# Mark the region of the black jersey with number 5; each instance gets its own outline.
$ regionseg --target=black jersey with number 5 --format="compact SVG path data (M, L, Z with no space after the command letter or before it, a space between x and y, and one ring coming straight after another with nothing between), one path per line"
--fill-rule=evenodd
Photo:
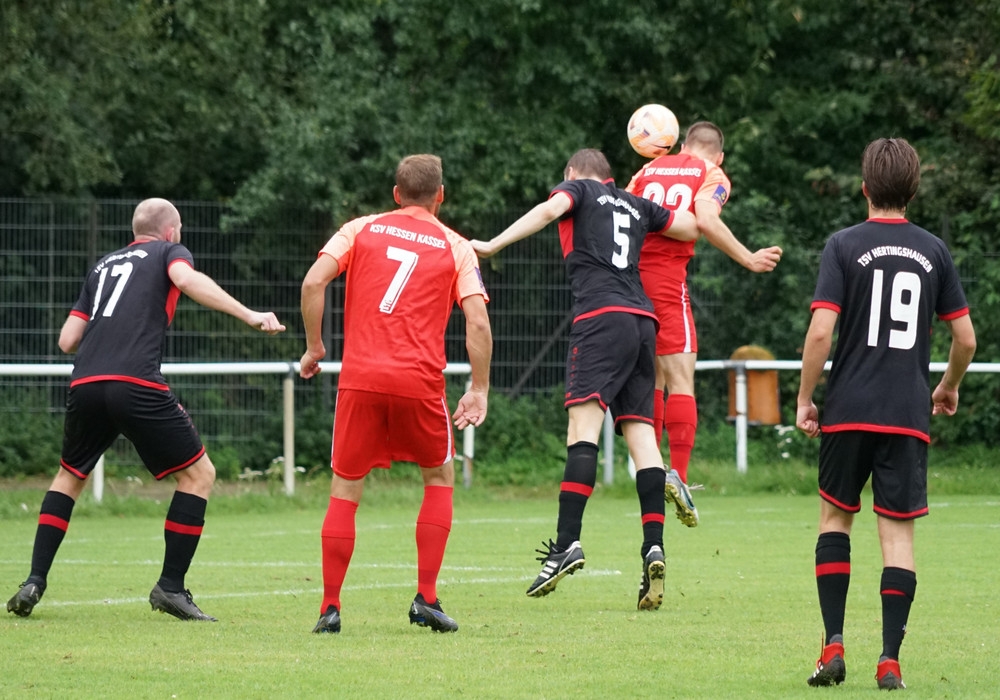
M164 337L173 316L180 293L169 278L168 268L177 262L193 267L193 257L184 245L158 240L133 244L105 256L88 272L80 296L70 313L88 321L75 357L71 386L87 382L112 380L125 381L158 388L168 388L160 370Z
M904 219L872 219L831 235L823 251L812 309L825 308L839 312L839 330L822 415L822 429L826 432L857 430L911 435L929 441L930 403L929 369L931 324L934 314L946 321L968 314L967 302L952 257L943 241Z
M563 191L572 201L572 206L559 222L559 235L574 299L574 319L578 320L609 311L624 311L656 318L652 304L643 290L638 269L639 252L647 234L661 232L669 226L674 212L613 186L613 182L583 179L565 181L554 188L552 194Z

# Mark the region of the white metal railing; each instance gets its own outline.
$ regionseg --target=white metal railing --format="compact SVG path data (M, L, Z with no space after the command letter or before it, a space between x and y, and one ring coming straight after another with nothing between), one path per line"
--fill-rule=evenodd
M299 374L300 362L231 362L227 363L162 363L161 370L165 376L183 376L225 374L274 374L283 375L283 480L286 494L293 495L295 486L294 392L294 378ZM0 376L71 376L72 364L0 364ZM463 481L467 487L471 484L472 462L474 455L474 426L469 426L463 430ZM102 459L92 475L95 500L100 501L103 495L103 483L104 479ZM471 366L467 363L448 363L444 371L446 375L471 375ZM341 362L320 362L321 372L338 375L343 367Z
M294 493L295 480L294 407L294 378L299 372L299 362L234 362L230 363L164 363L161 368L164 375L261 374L283 374L283 473L285 492L290 495ZM741 473L747 472L747 453L748 405L747 372L774 370L801 370L801 360L706 360L696 362L696 371L729 370L735 373L735 394L736 468ZM72 364L0 364L0 376L71 376ZM468 488L471 484L474 455L474 427L470 426L463 430L462 468L464 485ZM610 484L613 480L614 433L610 421L606 421L603 435L604 459L604 482ZM971 363L969 373L1000 373L1000 363ZM444 374L468 376L472 371L469 363L448 363ZM319 367L326 373L339 374L342 366L340 362L322 362ZM103 492L103 470L95 470L95 499ZM946 362L932 362L929 369L933 373L943 373L947 366ZM829 370L831 363L827 362L824 369Z

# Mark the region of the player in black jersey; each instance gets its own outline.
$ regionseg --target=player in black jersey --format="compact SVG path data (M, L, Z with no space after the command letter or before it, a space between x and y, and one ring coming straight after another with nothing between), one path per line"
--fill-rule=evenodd
M838 684L845 679L843 627L850 572L850 531L865 483L871 478L884 566L881 579L883 649L875 674L880 689L903 688L898 656L916 586L913 549L914 519L927 514L927 448L931 413L952 415L957 410L959 385L975 352L976 340L966 300L952 257L943 241L906 220L906 208L919 186L920 168L916 151L904 139L878 139L867 146L862 161L862 191L868 201L869 219L832 235L824 247L804 349L796 425L810 437L821 436L819 475L821 506L818 541L815 552L815 570L826 643L809 684L815 686ZM929 383L930 333L934 314L945 322L952 336L947 370L932 394ZM822 423L812 397L830 350L838 318L838 338L826 390Z
M688 212L675 212L614 187L607 159L598 150L584 149L573 155L564 171L565 181L555 187L547 200L533 208L490 242L472 241L478 253L485 258L556 221L574 301L574 316L567 362L565 405L568 411L567 459L560 491L557 539L539 550L544 569L526 593L533 597L548 595L563 577L583 567L585 558L579 542L584 509L596 483L598 444L606 411L610 408L618 432L624 436L636 465L636 486L641 507L643 572L638 609L656 610L662 601L664 568L663 539L665 473L652 424L655 375L655 340L657 324L653 306L643 290L638 270L639 251L646 234L665 235L681 240L692 240L698 236L694 217Z
M216 621L196 606L183 582L201 536L207 502L215 477L214 468L189 417L170 390L160 371L161 349L181 292L203 305L237 317L258 330L273 334L285 330L273 313L249 310L193 266L192 255L180 242L181 222L177 209L165 199L146 199L135 208L132 224L135 242L102 258L88 273L79 298L62 327L58 345L63 352L76 354L67 400L61 466L42 502L29 576L7 604L7 611L22 617L29 616L45 591L47 576L66 531L74 506L99 458L122 433L132 442L148 470L157 480L172 475L177 486L164 522L165 554L161 577L149 595L152 608L185 620Z

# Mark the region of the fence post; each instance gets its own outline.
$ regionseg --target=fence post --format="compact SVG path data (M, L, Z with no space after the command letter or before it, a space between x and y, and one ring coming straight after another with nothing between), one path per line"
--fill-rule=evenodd
M94 499L96 503L100 504L103 500L104 487L105 483L104 460L103 453L98 459L91 475L91 479Z
M474 446L474 434L475 428L471 423L462 430L463 438L462 461L463 484L466 489L471 488L473 476ZM471 388L471 377L466 382L465 388L466 394Z
M289 363L289 370L283 381L283 435L284 485L286 495L290 496L294 494L295 486L295 454L294 381L295 372L293 363Z
M603 481L605 485L612 485L614 477L614 429L613 420L608 410L605 414L603 426L604 468L604 474Z
M736 463L738 472L742 474L747 472L747 378L745 362L738 362L734 365L735 373L735 401L736 415L735 419L736 439Z

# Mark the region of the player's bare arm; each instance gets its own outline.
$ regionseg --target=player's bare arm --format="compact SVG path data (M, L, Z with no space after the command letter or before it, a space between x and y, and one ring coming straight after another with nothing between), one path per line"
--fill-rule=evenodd
M813 400L813 394L821 376L832 346L833 333L839 313L829 309L819 308L814 311L804 344L800 384L797 400L796 426L811 438L819 437L820 429L818 411Z
M254 328L272 335L285 330L285 326L281 324L272 312L259 312L249 309L222 289L216 282L206 275L193 269L188 265L179 263L170 265L168 275L175 286L183 293L198 303L209 308L220 311L239 319Z
M304 379L309 379L320 372L319 362L326 356L326 350L322 338L322 326L325 303L325 291L328 284L340 274L340 266L336 259L326 254L320 254L307 273L302 283L300 307L303 320L307 346L300 362L300 376Z
M562 192L556 192L547 200L537 205L522 216L501 233L489 241L470 241L480 258L488 258L513 243L528 237L541 230L570 210L573 202L568 195Z
M959 398L959 385L974 355L977 346L974 328L969 314L946 322L952 334L952 340L947 368L940 382L932 394L932 415L954 415L957 410Z
M774 270L780 260L783 250L777 246L772 246L752 252L743 245L735 236L719 215L718 203L710 201L696 201L695 206L698 229L710 243L736 262L752 272L760 273Z
M70 354L75 354L88 322L88 320L74 314L70 314L65 321L60 333L58 344L63 353Z
M485 419L487 412L489 384L489 370L492 353L492 333L484 298L477 294L463 298L461 304L466 320L466 345L471 367L471 380L469 390L462 396L452 417L456 427L461 430L470 425L475 426L481 425Z
M700 234L695 216L688 211L684 210L675 210L672 215L670 224L667 228L663 230L662 235L683 242L696 240Z

